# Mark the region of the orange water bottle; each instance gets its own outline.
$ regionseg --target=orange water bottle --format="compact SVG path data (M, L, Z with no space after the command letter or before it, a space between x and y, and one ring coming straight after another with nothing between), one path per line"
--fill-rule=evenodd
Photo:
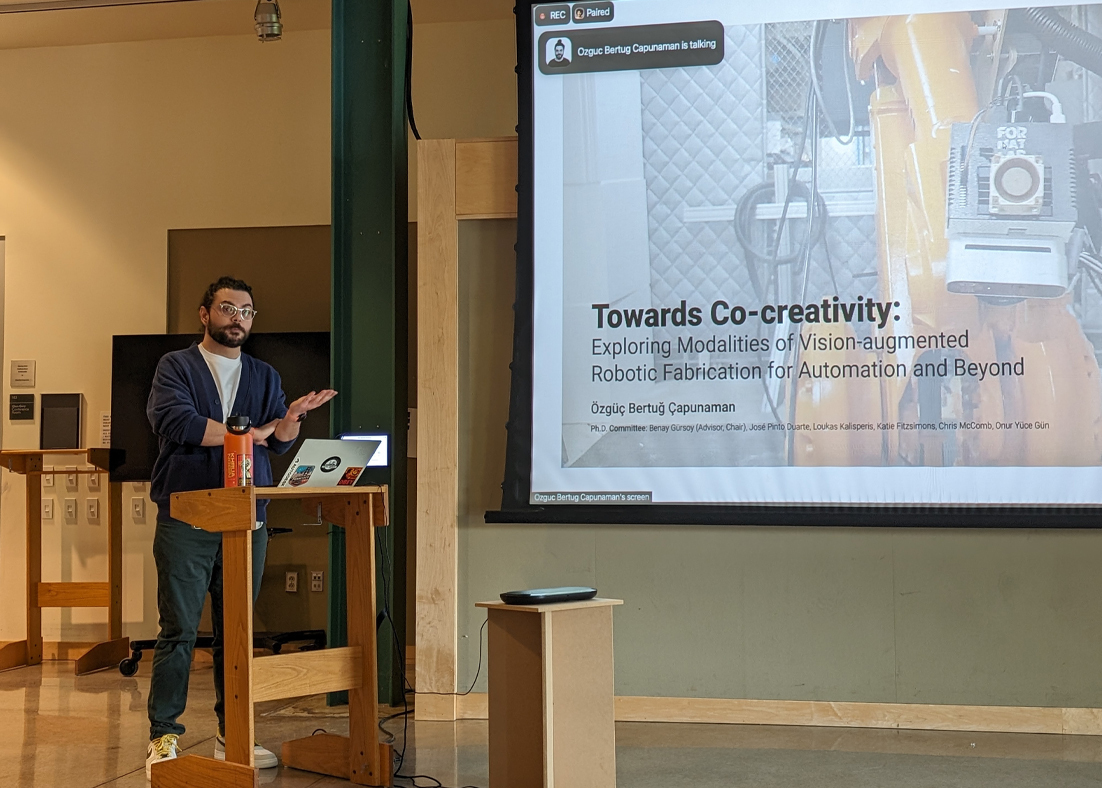
M232 416L226 421L227 432L224 438L224 455L223 462L225 487L241 487L253 484L253 438L251 432L251 419L247 416Z

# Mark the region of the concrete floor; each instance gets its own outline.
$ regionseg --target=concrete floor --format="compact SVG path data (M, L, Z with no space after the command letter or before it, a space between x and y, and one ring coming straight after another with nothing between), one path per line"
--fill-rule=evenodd
M1082 737L745 726L622 723L617 726L618 785L624 788L794 788L801 786L820 788L1017 788L1102 786L1102 737ZM43 666L0 673L0 787L9 788L143 788L148 725L145 710L149 665L129 680L112 671L79 678L72 676L72 663L48 663ZM487 786L487 724L483 721L453 723L411 723L405 774L429 774L448 786ZM258 710L257 738L277 753L281 740L308 735L319 729L346 734L348 718L316 701L267 704ZM181 741L187 751L208 755L213 751L214 719L210 669L193 671L189 708L182 721L189 729ZM331 788L349 783L280 767L261 772L261 784L275 788ZM387 723L401 747L402 720ZM396 785L410 786L410 780L397 780Z

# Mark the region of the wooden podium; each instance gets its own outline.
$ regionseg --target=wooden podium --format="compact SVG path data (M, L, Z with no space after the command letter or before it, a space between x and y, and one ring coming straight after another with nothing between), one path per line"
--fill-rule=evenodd
M225 761L192 755L153 765L151 776L152 788L257 788L259 776L253 762L254 702L349 690L349 737L324 734L286 742L282 745L282 762L287 766L345 779L357 785L392 786L393 760L391 745L379 743L375 597L375 528L388 524L387 487L381 486L331 488L230 488L174 494L171 499L171 516L210 532L223 534ZM309 516L346 528L348 647L253 658L252 541L256 499L298 499Z
M489 788L616 788L612 606L623 604L621 600L594 599L585 601L527 606L490 602L475 605L489 610Z
M103 607L109 610L109 639L93 646L75 661L75 674L82 675L115 666L130 653L129 639L122 636L122 598L121 587L122 565L122 488L120 483L108 483L108 578L106 582L42 582L42 498L41 477L45 473L43 459L46 455L84 458L95 467L73 470L55 468L48 472L57 475L79 475L106 474L110 469L111 449L92 449L9 451L0 452L0 466L26 477L26 639L0 645L0 670L40 664L43 660L42 609L57 607Z

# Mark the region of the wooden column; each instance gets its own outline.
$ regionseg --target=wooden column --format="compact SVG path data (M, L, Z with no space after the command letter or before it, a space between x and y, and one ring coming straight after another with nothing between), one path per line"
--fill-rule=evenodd
M417 567L416 686L420 693L455 693L457 671L457 564L459 425L458 270L458 221L456 217L455 144L453 140L420 141L418 148L419 193L418 236L418 424ZM455 697L420 694L416 706L416 719L455 719Z
M459 221L464 220L517 217L517 138L473 140L429 140L418 143L418 379L417 578L416 668L418 696L415 715L418 720L455 720L457 715L457 686L458 660L458 578L460 373L459 318Z

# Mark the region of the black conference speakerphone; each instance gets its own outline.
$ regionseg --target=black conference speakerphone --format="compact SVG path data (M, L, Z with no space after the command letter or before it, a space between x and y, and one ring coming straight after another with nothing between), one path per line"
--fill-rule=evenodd
M597 595L597 589L589 587L559 587L505 592L499 596L506 605L522 605L545 604L580 601L592 599Z

